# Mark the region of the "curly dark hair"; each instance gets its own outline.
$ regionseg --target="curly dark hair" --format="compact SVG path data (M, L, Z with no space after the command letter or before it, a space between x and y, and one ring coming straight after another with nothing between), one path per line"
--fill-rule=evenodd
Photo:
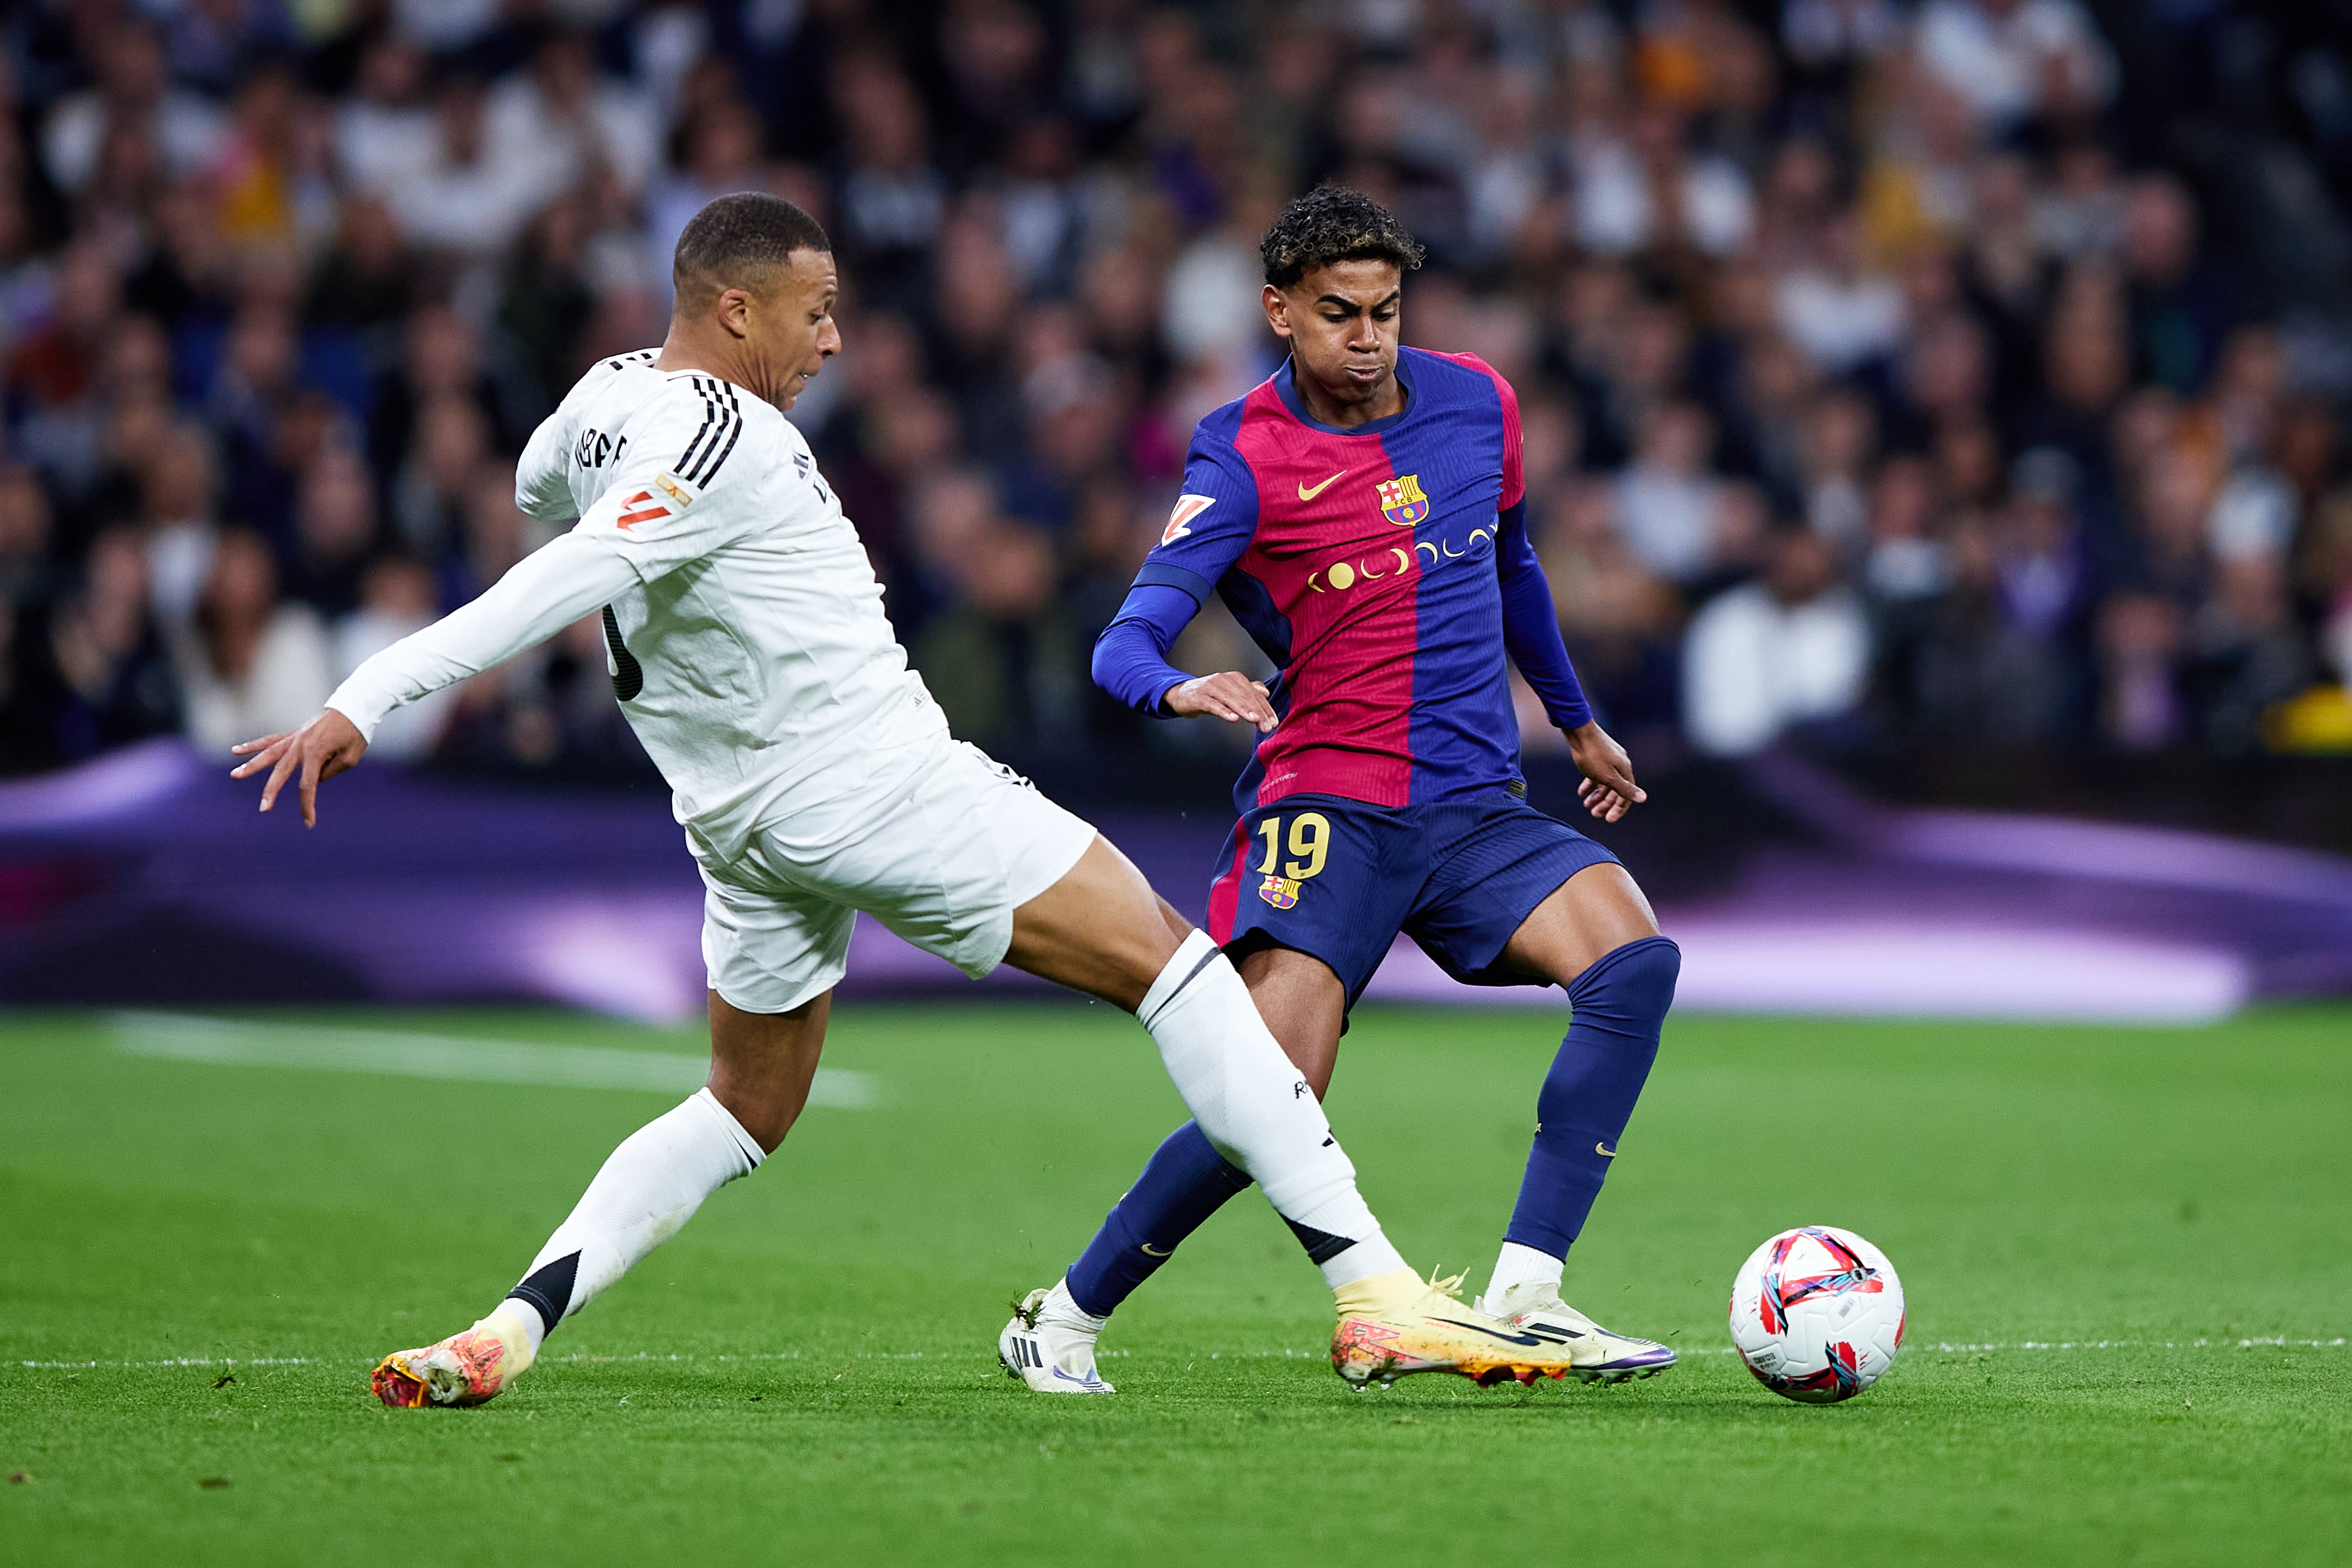
M684 300L710 297L728 287L750 286L753 276L787 264L791 253L801 248L829 255L832 247L824 229L812 216L790 202L768 194L746 193L718 197L698 212L682 231L674 254L673 280L677 295Z
M1344 260L1382 260L1406 270L1419 268L1425 256L1424 248L1390 211L1361 192L1327 184L1291 202L1266 233L1260 247L1265 282L1280 289L1291 288L1309 270Z

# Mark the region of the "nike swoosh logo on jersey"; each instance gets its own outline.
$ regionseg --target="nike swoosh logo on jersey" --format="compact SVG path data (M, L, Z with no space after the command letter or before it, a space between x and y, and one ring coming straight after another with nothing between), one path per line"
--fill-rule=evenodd
M1303 501L1312 500L1350 470L1342 469L1310 489L1303 483L1297 484L1297 498Z

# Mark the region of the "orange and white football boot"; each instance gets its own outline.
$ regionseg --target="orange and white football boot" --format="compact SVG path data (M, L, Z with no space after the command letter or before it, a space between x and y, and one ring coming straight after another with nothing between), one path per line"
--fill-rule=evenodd
M1344 1286L1339 1292L1340 1311L1330 1348L1333 1369L1352 1386L1390 1385L1402 1376L1427 1372L1451 1373L1488 1387L1509 1379L1531 1385L1537 1378L1576 1375L1577 1340L1542 1326L1523 1327L1483 1313L1459 1299L1463 1276L1423 1280L1407 1269Z
M509 1301L468 1329L428 1347L393 1352L379 1363L372 1376L373 1390L384 1405L401 1408L417 1408L431 1405L464 1407L481 1405L492 1398L530 1365L535 1353L527 1332L511 1317L512 1311L530 1310Z

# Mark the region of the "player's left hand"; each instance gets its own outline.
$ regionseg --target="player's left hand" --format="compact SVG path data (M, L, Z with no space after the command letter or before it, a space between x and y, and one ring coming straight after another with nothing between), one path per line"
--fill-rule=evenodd
M1646 793L1636 784L1627 752L1594 721L1576 729L1564 731L1573 760L1583 776L1577 789L1580 800L1593 817L1614 824L1633 805L1646 800Z
M369 743L348 717L333 709L325 709L298 729L244 742L231 748L233 753L247 759L232 772L231 778L244 779L265 768L270 768L258 809L268 813L287 780L299 770L299 800L305 826L316 826L316 789L320 783L358 764Z

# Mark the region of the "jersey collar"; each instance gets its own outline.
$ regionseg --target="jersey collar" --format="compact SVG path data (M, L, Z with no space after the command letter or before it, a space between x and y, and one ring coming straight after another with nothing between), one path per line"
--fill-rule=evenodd
M1339 436L1350 437L1380 434L1399 425L1414 411L1415 395L1408 371L1410 351L1401 345L1394 374L1404 395L1404 405L1396 414L1360 425L1349 426L1332 426L1316 419L1305 409L1297 396L1294 383L1295 360L1287 356L1271 379L1278 397L1293 417L1312 429Z

